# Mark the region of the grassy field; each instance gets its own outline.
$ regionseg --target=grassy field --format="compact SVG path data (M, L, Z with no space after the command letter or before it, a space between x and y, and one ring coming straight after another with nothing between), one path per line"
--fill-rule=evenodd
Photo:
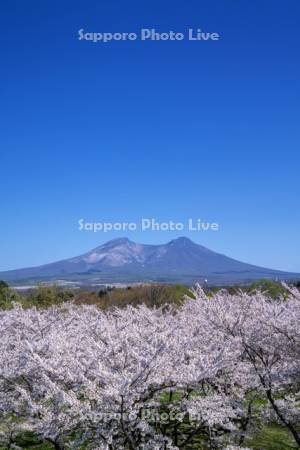
M270 425L263 428L250 439L246 441L244 445L254 450L295 450L299 447L295 447L292 440L287 432L282 427L275 425ZM18 436L16 443L20 448L31 450L52 450L54 447L49 443L39 441L32 433L28 432ZM195 442L192 444L181 449L185 450L204 450L208 448L200 442ZM0 450L6 450L9 448L7 447L0 447Z

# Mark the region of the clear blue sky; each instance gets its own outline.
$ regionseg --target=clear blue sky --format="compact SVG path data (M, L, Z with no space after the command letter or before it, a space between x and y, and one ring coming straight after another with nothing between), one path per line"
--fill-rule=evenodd
M300 272L300 210L299 206L300 118L300 4L299 0L129 0L125 1L109 0L2 0L0 8L1 36L1 131L0 135L1 173L0 270L36 265L79 254L123 233L91 233L77 231L80 217L88 221L133 221L143 217L183 221L190 217L220 223L220 232L148 232L126 233L131 239L147 243L161 243L184 234L201 244L241 260L269 267ZM115 42L108 44L95 44L78 40L78 30L137 32L143 27L182 32L189 28L220 32L220 42Z

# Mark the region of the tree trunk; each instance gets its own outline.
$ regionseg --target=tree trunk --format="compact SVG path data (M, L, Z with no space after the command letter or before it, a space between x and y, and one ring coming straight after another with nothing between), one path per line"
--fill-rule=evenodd
M282 423L286 426L293 436L299 448L300 448L300 436L294 427L290 422L286 421L284 417L281 413L275 402L274 398L273 400L271 389L268 389L266 392L267 397L274 411Z

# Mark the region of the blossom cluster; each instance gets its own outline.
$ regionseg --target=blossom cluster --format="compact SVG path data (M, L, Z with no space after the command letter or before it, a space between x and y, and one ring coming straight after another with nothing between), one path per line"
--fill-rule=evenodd
M300 418L299 400L300 360L300 296L298 290L292 289L288 297L273 301L261 292L231 294L223 290L208 296L196 285L193 298L187 298L181 307L165 306L161 308L133 307L103 311L92 305L78 306L70 303L45 309L24 309L16 303L12 310L0 311L0 404L1 422L0 437L3 445L10 449L18 433L29 430L58 449L126 449L155 450L189 448L195 438L203 440L203 448L220 449L245 447L258 422L276 421L286 428L299 447L300 437L297 428ZM160 422L159 417L168 418Z

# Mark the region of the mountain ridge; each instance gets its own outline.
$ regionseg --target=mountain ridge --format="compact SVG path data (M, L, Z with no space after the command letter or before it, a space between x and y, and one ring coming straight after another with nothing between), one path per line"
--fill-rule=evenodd
M111 280L122 282L144 281L183 282L191 284L197 281L207 280L212 284L246 283L261 278L271 278L283 280L296 279L300 278L299 274L261 267L242 262L211 250L197 243L186 237L182 236L163 244L143 244L135 242L126 237L118 238L108 241L81 255L51 263L39 266L0 272L0 279L13 283L29 280L48 280L60 278L73 281L79 279L84 283L91 279L101 282L111 282Z

